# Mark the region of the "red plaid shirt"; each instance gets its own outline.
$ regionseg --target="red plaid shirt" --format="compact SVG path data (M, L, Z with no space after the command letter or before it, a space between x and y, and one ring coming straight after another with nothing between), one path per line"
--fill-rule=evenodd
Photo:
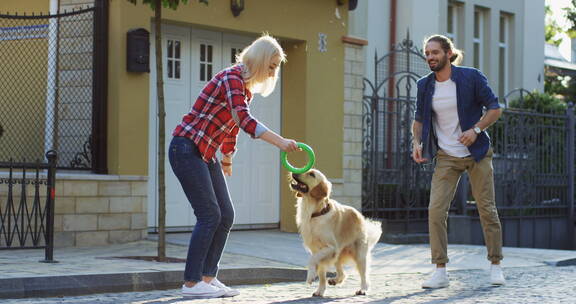
M182 121L171 135L190 138L197 146L205 162L211 162L216 160L215 154L219 147L223 154L229 155L236 152L236 141L238 133L240 127L253 138L257 138L268 129L251 115L249 111L249 105L252 98L251 92L245 87L242 73L243 65L236 65L223 70L214 76L205 86L188 114L184 115Z

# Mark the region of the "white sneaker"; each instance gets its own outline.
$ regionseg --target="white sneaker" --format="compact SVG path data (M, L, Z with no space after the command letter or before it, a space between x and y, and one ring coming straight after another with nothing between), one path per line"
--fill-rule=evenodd
M214 278L210 283L210 285L214 286L220 289L225 291L224 297L233 297L239 295L240 293L238 290L234 289L233 289L225 285L216 278Z
M449 286L449 282L447 274L445 268L437 268L434 272L430 278L422 283L422 288L441 288Z
M503 274L502 267L499 265L492 264L491 266L490 275L490 280L492 285L504 285L505 283L505 279Z
M225 291L212 285L208 284L203 281L199 281L192 287L186 287L184 284L182 287L182 292L183 296L187 297L200 298L215 298L224 296Z

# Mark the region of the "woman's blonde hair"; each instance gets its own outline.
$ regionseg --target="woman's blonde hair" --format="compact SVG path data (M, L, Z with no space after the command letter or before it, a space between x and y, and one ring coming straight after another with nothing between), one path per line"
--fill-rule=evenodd
M262 36L251 43L248 47L244 48L240 54L236 58L236 62L241 63L245 65L244 78L246 85L250 90L263 96L268 96L274 90L278 76L279 68L276 68L275 73L273 77L269 77L269 68L274 58L278 56L281 62L286 62L286 57L284 51L276 39L267 34L263 34Z
M429 37L424 40L424 50L425 48L427 43L433 41L437 42L440 44L442 49L447 53L448 51L452 51L453 55L449 58L451 63L455 64L453 65L458 65L462 62L463 58L463 52L455 47L452 41L447 37L446 36L437 34Z

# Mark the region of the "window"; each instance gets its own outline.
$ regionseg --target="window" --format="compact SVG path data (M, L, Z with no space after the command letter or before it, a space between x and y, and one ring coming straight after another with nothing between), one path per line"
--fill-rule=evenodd
M474 14L474 20L473 43L473 66L479 69L483 68L483 60L484 54L483 50L484 34L484 18L485 12L480 9L475 9Z
M212 78L213 62L213 46L208 44L201 43L200 46L200 81L208 81Z
M242 50L243 49L237 48L231 48L231 64L235 64L236 62L236 56L240 54Z
M448 6L447 13L447 32L446 36L451 39L454 44L456 45L457 37L458 39L458 25L459 9L458 5L454 3L450 3Z
M168 79L181 79L181 41L175 40L170 40L170 38L167 42L167 75Z
M500 14L499 31L499 85L498 92L500 97L504 97L509 90L509 85L510 79L509 68L510 40L511 16L506 14Z

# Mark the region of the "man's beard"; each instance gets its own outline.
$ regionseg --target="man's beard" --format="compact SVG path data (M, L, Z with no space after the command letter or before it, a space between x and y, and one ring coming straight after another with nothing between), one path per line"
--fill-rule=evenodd
M430 66L430 62L429 64L429 68L434 72L437 72L443 69L446 65L448 61L448 57L446 54L444 57L437 62L435 67Z

